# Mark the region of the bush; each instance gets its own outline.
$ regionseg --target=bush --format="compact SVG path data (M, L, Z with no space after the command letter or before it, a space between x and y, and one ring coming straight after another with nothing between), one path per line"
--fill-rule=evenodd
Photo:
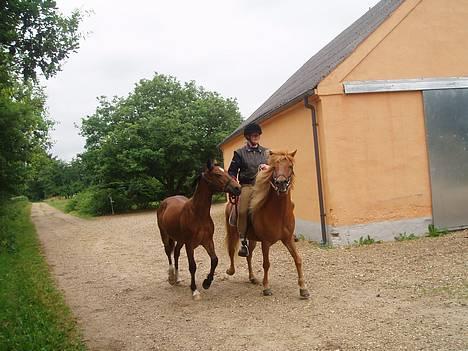
M17 200L13 201L2 201L0 204L0 254L7 253L13 253L17 251L17 234L15 229L21 225L21 220L20 216L22 207L23 209L26 205L26 202L22 200Z

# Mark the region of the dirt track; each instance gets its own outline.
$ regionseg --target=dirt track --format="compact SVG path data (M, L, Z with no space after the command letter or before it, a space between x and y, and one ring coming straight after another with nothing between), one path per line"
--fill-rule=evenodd
M90 350L398 350L468 350L468 280L468 230L437 239L427 238L415 241L325 250L307 242L299 242L298 247L304 261L306 279L312 296L310 300L300 300L295 269L292 259L281 244L276 244L271 251L270 280L274 295L266 298L261 295L261 287L249 284L245 263L239 259L237 275L229 278L224 274L228 260L223 244L222 206L213 206L212 213L216 227L217 251L220 261L214 283L210 289L202 292L203 300L195 302L191 300L189 273L184 250L180 261L182 281L181 286L170 286L167 281L167 262L157 229L155 213L143 213L85 220L66 215L45 204L33 204L32 216L52 271L70 306L77 317ZM209 259L202 247L195 251L197 262L198 288L209 269ZM256 250L254 260L258 278L262 278L260 250Z

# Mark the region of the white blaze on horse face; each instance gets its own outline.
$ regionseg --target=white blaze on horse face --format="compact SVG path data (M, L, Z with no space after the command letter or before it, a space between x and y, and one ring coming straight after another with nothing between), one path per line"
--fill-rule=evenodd
M223 168L219 167L220 170L225 173L225 170Z

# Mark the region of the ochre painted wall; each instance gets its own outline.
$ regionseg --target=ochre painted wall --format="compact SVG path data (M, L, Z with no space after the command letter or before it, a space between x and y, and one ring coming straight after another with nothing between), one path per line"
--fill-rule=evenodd
M422 92L410 92L343 95L343 81L468 76L468 45L464 45L468 37L468 0L406 0L389 19L385 22L317 87L316 92L320 97L323 110L323 126L324 134L321 147L326 155L325 168L327 189L325 201L327 212L327 225L338 226L425 217L431 217L431 194L425 131Z
M313 150L311 111L305 108L303 104L299 103L291 108L276 116L261 123L263 131L260 144L273 150L285 150L292 151L297 149L295 170L296 178L296 183L295 188L292 193L294 203L296 204L295 214L297 218L310 221L319 222L320 219L317 192L315 165L315 160ZM227 169L232 158L234 150L244 145L244 138L240 136L222 145L225 168Z
M394 93L355 95L351 96L337 95L322 97L324 120L325 140L320 144L327 156L325 162L327 190L326 201L328 224L334 226L348 225L431 216L431 198L422 106L422 97L420 92Z

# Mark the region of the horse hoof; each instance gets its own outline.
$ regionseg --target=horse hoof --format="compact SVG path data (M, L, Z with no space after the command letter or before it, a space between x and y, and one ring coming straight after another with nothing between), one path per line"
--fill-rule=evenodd
M300 289L300 297L303 299L309 299L310 295L309 291L307 290L309 289L303 288L305 289Z
M192 293L192 297L194 301L202 300L201 299L201 295L199 291L197 290L196 290Z
M235 271L235 270L234 268L230 268L226 270L226 274L231 275L231 276L234 275Z
M170 267L168 271L168 281L170 285L175 285L177 281L174 267Z
M257 285L261 284L260 283L258 279L254 277L255 278L250 278L249 280L252 284Z
M268 289L264 289L263 292L263 296L272 296L272 291L269 287Z
M210 288L212 281L211 281L207 279L204 280L202 285L205 290Z

